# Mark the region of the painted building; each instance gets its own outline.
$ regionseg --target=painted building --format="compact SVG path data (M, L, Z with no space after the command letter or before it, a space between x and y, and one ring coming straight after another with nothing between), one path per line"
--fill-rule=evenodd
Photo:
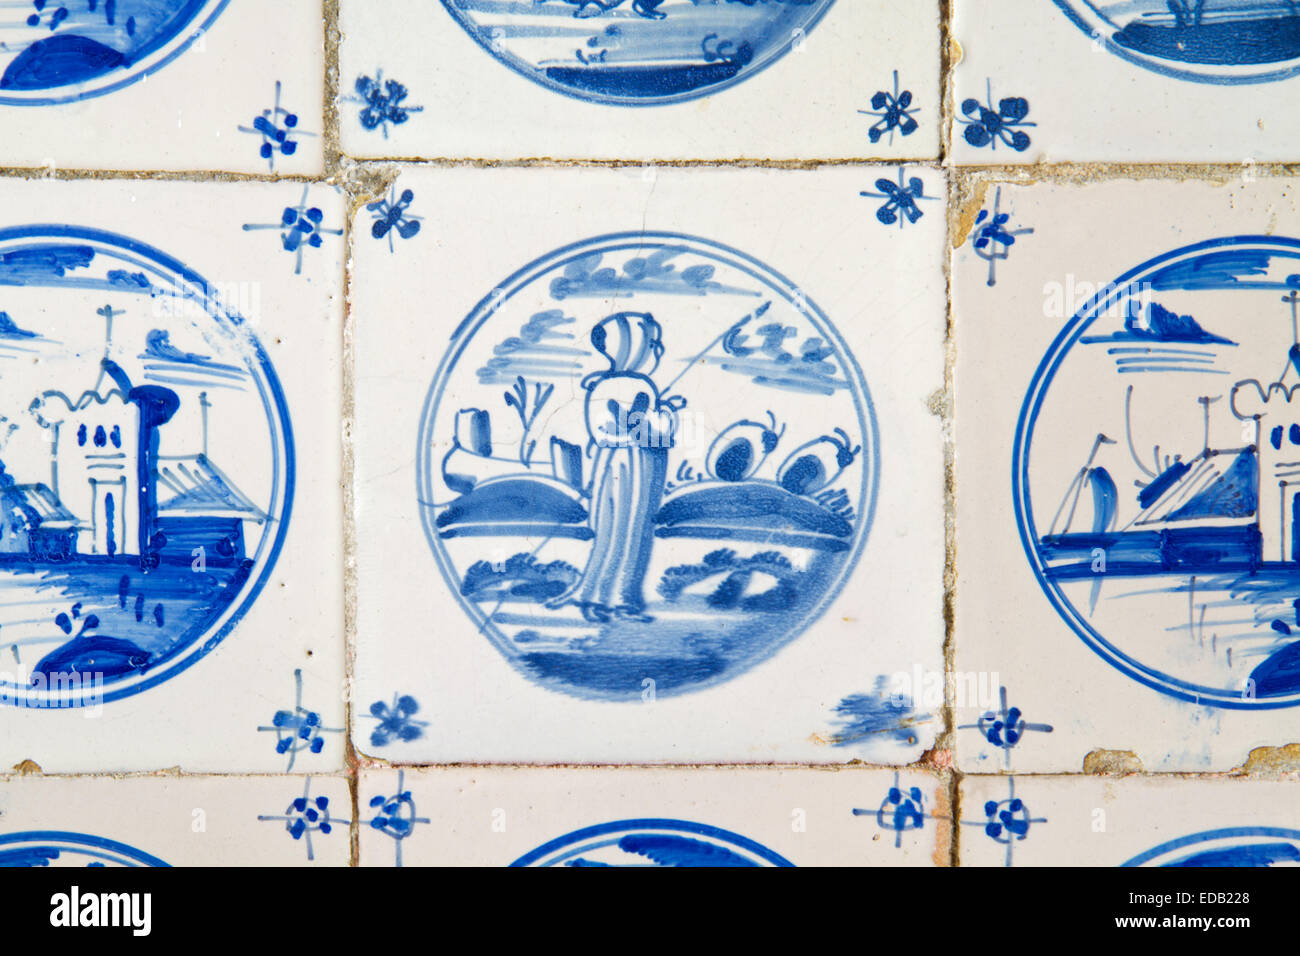
M133 386L123 369L105 357L96 385L75 398L58 391L45 392L33 407L40 422L54 431L52 477L56 497L79 521L78 553L97 555L140 555L149 553L157 531L157 503L158 429L173 417L180 403L174 391L158 386Z

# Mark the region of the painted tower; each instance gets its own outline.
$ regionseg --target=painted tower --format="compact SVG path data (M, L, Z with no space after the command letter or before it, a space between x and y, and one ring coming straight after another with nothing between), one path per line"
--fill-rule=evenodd
M114 310L107 306L98 312L107 319L106 349L94 387L75 398L58 391L47 391L31 405L38 422L53 432L51 476L55 495L78 520L78 553L108 556L149 554L157 529L158 428L170 420L179 406L179 398L172 390L156 386L134 386L122 368L109 358Z
M62 396L50 396L68 404L53 451L58 475L57 495L82 524L77 551L99 555L138 554L140 519L138 474L135 466L139 452L139 411L127 394L115 388L104 391L89 391L72 403Z
M1258 522L1262 543L1262 560L1267 561L1300 562L1300 384L1288 387L1284 381L1291 371L1300 367L1300 293L1293 292L1282 300L1291 306L1293 341L1286 367L1277 381L1264 385L1253 379L1238 382L1231 391L1231 407L1233 414L1250 428L1252 421L1258 464Z

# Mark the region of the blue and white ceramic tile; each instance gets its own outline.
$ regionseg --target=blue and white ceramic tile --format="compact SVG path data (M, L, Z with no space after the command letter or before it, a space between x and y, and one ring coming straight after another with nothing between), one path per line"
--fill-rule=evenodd
M0 777L0 867L333 866L347 866L350 859L350 823L352 803L346 778L322 774L310 776L264 776Z
M324 50L321 6L313 0L279 0L273 4L243 0L114 0L60 3L43 0L0 0L0 127L9 133L0 144L0 166L56 169L213 170L268 174L315 174L323 171Z
M640 169L406 169L388 193L360 212L353 243L357 406L355 431L359 582L354 741L360 751L397 762L714 761L912 762L935 740L941 704L942 454L941 425L926 403L942 385L944 177L938 169L894 166L795 171Z
M939 4L820 0L755 4L742 0L540 0L521 4L495 0L346 0L341 4L340 117L342 142L348 155L376 158L574 158L676 160L754 157L768 159L937 158L941 117Z
M1300 575L1296 495L1300 429L1291 401L1299 380L1300 238L1285 223L1295 220L1296 180L1265 179L1214 184L1144 180L1075 185L989 186L953 254L956 355L957 535L956 682L959 765L966 771L1078 771L1092 750L1132 751L1147 770L1225 770L1242 765L1252 749L1300 740Z
M339 406L343 202L330 187L283 184L206 184L0 181L0 495L5 512L0 547L0 766L31 760L49 772L141 770L180 766L187 770L328 772L341 769L344 731Z
M951 832L947 781L932 773L875 769L651 769L479 768L363 770L359 783L360 865L381 867L404 866L635 867L948 866Z
M1300 804L1295 800L1296 780L1268 781L1244 779L1130 776L1118 778L1087 776L975 776L962 778L959 844L961 866L1271 867L1300 865ZM1186 902L1211 917L1234 915L1227 901L1207 901L1196 897ZM1146 915L1168 913L1150 905L1141 908Z
M1294 106L1300 85L1300 8L1285 0L953 0L951 30L954 43L952 157L960 164L1004 164L1074 161L1185 162L1265 162L1294 160L1300 125Z

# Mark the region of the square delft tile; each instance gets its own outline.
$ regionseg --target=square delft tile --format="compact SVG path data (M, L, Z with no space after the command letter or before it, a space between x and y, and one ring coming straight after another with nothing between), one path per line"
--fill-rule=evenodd
M344 723L339 423L344 203L333 189L295 184L205 184L0 181L0 378L4 524L0 547L0 767L31 759L48 772L149 769L304 771L341 768Z
M360 750L399 762L841 761L909 763L934 741L942 681L928 700L912 691L941 670L942 440L929 403L942 381L944 219L940 170L890 167L810 171L586 169L407 169L382 201L360 213L353 250L357 401L358 631L355 741Z
M124 170L220 170L251 173L306 174L321 172L324 86L323 23L319 1L293 0L265 3L224 0L118 0L114 3L48 3L29 0L0 0L0 125L9 132L0 143L0 166Z
M954 44L952 155L957 163L983 164L1079 161L1175 162L1263 162L1295 160L1300 124L1294 105L1300 86L1300 10L1286 0L1119 0L953 0L952 31Z
M345 777L319 776L179 776L67 777L13 776L0 778L0 866L348 866L350 859L351 798Z
M1277 179L1206 184L1153 180L1017 187L989 183L964 209L953 274L956 326L957 568L956 656L958 747L961 768L1076 772L1093 750L1131 751L1147 770L1228 769L1242 764L1252 749L1300 740L1300 583L1299 544L1300 415L1296 405L1296 324L1300 298L1300 242L1284 225L1296 217L1296 181Z
M814 0L800 4L698 3L693 0L550 0L524 3L411 0L342 0L340 136L349 156L386 158L578 158L652 160L731 159L937 158L941 117L938 3L931 0L903 3L878 0Z
M363 770L359 785L360 863L364 866L853 866L948 866L951 829L947 781L932 773L858 768L824 769L540 769L478 768Z
M977 776L963 777L960 786L960 864L964 866L1267 866L1300 864L1300 802L1296 801L1297 780L1271 781L1226 778L1054 776Z

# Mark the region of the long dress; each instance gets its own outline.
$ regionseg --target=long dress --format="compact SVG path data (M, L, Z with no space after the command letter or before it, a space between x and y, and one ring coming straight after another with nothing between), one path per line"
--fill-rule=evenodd
M645 606L644 585L653 544L653 520L661 502L668 473L668 459L677 422L673 408L663 402L655 383L643 374L614 372L601 375L590 382L586 403L587 428L596 447L590 502L590 519L594 537L588 562L580 579L563 600L580 605L588 618L605 619L614 614L624 617L642 616Z

